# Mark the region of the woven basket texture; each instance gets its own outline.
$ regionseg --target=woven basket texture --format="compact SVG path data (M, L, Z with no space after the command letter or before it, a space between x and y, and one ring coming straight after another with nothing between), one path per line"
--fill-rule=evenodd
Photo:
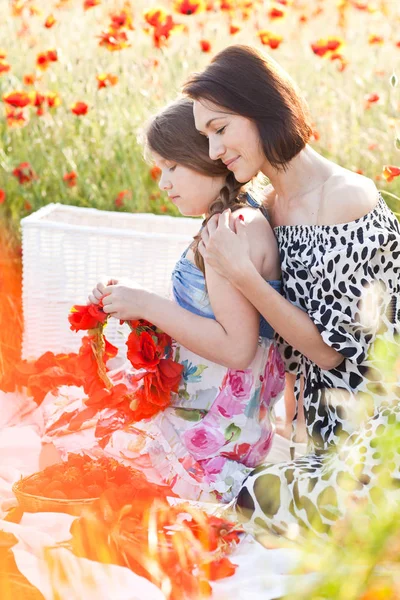
M89 506L98 498L78 499L53 499L27 493L23 491L23 486L29 482L35 481L41 474L37 473L23 478L14 484L12 490L16 497L21 508L25 512L61 512L70 514L76 516L80 516L84 508Z
M201 220L192 218L179 218L164 215L121 213L56 204L49 204L21 220L23 259L23 298L24 332L22 348L22 358L35 359L48 350L54 352L77 352L83 333L72 332L69 327L68 314L72 304L86 304L88 295L98 282L111 277L136 281L140 285L163 296L169 296L171 288L171 274L178 259L200 229ZM124 353L126 340L129 330L126 325L120 326L118 319L110 319L106 335L107 339Z

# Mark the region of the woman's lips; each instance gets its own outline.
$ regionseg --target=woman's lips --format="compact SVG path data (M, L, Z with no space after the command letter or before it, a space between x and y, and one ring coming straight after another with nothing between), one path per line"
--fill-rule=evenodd
M231 169L233 165L235 165L237 161L240 157L239 156L234 159L228 162L226 165L228 169Z

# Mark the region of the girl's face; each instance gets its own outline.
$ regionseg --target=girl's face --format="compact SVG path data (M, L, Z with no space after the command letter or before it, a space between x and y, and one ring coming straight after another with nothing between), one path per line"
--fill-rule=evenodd
M252 120L242 116L228 112L222 107L206 100L194 100L194 116L196 129L209 139L209 155L212 160L221 159L234 174L236 180L243 183L249 181L260 171L264 172L267 168L266 158L263 152L260 137L256 125Z
M161 190L167 192L170 200L177 206L182 215L191 216L200 216L206 214L210 205L219 195L220 191L225 183L225 176L208 176L170 160L164 158L154 152L152 155L155 163L161 170L161 174L158 185Z

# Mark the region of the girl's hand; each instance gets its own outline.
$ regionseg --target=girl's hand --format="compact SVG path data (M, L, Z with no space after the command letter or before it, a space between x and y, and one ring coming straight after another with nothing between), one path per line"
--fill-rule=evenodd
M102 298L107 285L115 285L119 283L120 282L116 279L110 279L106 282L99 282L89 295L88 298L88 304L98 304Z
M123 320L137 320L145 317L146 298L148 298L149 292L141 287L137 284L131 285L124 285L118 284L107 285L103 290L102 301L104 312L109 314L113 317Z
M234 219L229 208L219 215L215 215L208 221L207 225L202 231L201 236L202 240L199 244L199 250L203 257L206 263L210 265L216 272L234 283L240 279L240 277L252 264L250 256L250 246L247 237L245 224L240 218Z

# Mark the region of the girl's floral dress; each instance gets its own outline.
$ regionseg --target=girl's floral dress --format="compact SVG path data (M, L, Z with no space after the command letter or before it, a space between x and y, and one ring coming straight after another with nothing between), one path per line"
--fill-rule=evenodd
M284 386L284 365L273 338L274 332L264 319L260 317L260 336L256 355L249 368L242 370L233 370L207 360L178 344L174 346L174 359L185 366L178 394L173 394L171 406L151 419L137 423L128 432L114 432L106 451L122 456L150 473L155 471L160 479L171 486L178 495L185 498L204 501L217 500L228 502L235 496L248 473L255 467L263 463L270 449L274 431L273 407L282 394ZM209 301L203 274L186 256L187 249L178 261L172 274L172 290L174 299L179 305L196 314L211 319L215 318ZM280 290L281 281L270 281L274 288Z

